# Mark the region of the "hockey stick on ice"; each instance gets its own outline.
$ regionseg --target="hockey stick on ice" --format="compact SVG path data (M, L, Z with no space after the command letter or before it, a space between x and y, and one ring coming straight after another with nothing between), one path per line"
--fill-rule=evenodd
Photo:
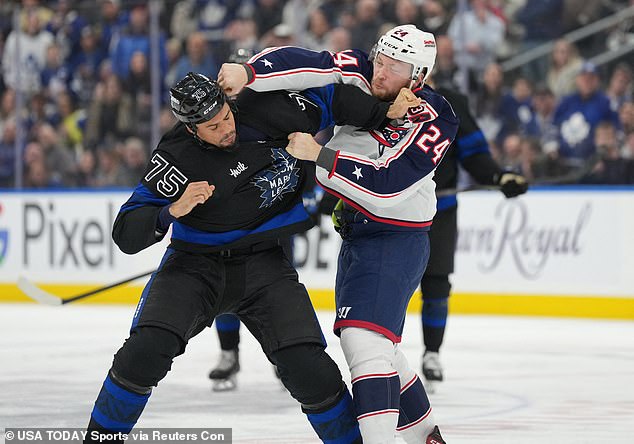
M39 288L32 282L23 276L19 277L17 284L18 288L27 296L39 303L43 304L56 306L63 305L80 300L105 291L125 284L152 274L155 270L142 273L108 285L94 289L90 291L64 299L60 297L47 292Z

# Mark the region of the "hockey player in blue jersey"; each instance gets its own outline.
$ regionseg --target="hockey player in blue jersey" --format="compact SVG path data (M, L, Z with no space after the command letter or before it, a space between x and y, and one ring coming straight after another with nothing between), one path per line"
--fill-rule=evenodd
M364 444L395 443L395 429L409 443L439 444L444 442L433 419L430 404L420 379L410 367L399 347L408 302L421 280L429 255L428 231L436 210L434 171L457 133L458 121L447 101L423 83L435 64L436 48L434 36L411 25L394 27L380 38L369 57L361 51L349 50L337 53L311 51L295 47L272 48L265 50L245 65L224 65L219 74L219 83L230 93L237 93L246 85L255 90L287 89L298 90L338 82L355 84L382 100L394 99L401 88L410 88L423 101L421 105L410 109L404 119L392 121L375 131L364 131L348 126L336 127L333 138L323 147L307 133L291 133L287 150L296 158L315 161L317 181L328 192L343 200L335 212L343 241L339 256L335 289L337 313L334 328L341 338L341 345L351 372L354 402Z
M326 353L323 335L306 291L278 241L313 225L301 202L307 168L284 151L287 133L301 129L315 134L325 120L321 110L330 108L338 121L377 128L394 105L372 99L355 88L337 89L329 102L318 105L300 95L283 92L260 94L247 91L230 103L217 83L200 74L190 73L170 90L172 110L179 122L162 137L137 188L119 211L113 227L113 239L122 251L132 255L160 241L172 225L171 241L159 267L147 283L135 312L129 337L116 354L93 408L85 442L122 443L115 433L129 433L142 413L154 387L167 375L174 358L184 353L189 340L211 325L217 313L235 312L260 343L268 359L279 367L282 383L299 403L321 441L335 444L361 443L361 438L348 391L334 362ZM394 115L403 117L408 105Z

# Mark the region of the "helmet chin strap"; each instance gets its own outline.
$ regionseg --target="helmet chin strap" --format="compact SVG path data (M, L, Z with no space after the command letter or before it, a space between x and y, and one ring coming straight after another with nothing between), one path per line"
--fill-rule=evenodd
M423 79L424 78L423 74L420 74L418 78L416 79L411 80L409 85L409 89L412 90L418 87L423 87L425 83Z
M185 123L186 126L192 135L195 140L202 148L207 149L211 149L216 148L211 144L210 144L199 137L197 132L197 128L196 124L190 123Z

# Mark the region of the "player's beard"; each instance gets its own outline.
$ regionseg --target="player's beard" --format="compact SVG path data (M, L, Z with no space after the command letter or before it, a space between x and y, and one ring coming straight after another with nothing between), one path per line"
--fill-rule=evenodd
M235 130L226 135L222 138L219 145L218 144L218 148L225 150L232 151L236 149L237 145L237 134Z
M397 97L400 90L392 91L385 89L384 84L378 84L378 88L376 82L372 82L371 87L372 95L377 98L383 101L388 102L393 102Z

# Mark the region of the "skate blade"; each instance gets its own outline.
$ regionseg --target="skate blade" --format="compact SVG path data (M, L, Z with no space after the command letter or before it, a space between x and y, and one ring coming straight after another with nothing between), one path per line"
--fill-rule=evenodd
M230 377L225 379L219 379L213 380L212 391L217 392L221 392L232 391L237 389L237 380L235 376Z

